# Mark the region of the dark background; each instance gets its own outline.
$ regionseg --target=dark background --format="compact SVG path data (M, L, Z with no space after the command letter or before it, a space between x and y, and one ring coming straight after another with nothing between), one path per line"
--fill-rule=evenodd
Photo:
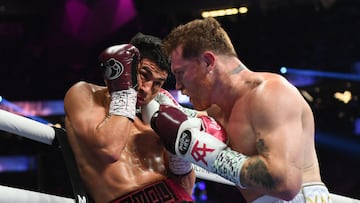
M232 39L241 60L252 70L276 72L283 66L307 70L353 74L360 78L360 0L253 0L249 1L191 0L156 0L152 1L126 0L0 0L0 95L10 101L29 101L62 100L67 89L77 81L82 80L103 84L97 65L97 55L106 47L114 44L125 43L138 32L164 37L173 27L196 18L201 18L200 11L218 8L249 6L249 13L242 15L219 17L218 19ZM355 131L360 112L359 101L359 79L345 79L321 77L312 77L313 82L305 85L296 83L299 90L308 92L315 99L309 102L314 112L317 128L317 146L323 181L329 186L330 192L360 199L359 163L360 157L360 132ZM64 196L71 195L71 188L60 152L50 147L3 132L0 137L0 155L28 154L36 158L36 169L25 173L0 173L0 185L9 185L57 194ZM207 182L208 202L228 202L241 197L233 187ZM347 90L352 91L352 99L346 104L334 98L335 92L343 92ZM58 116L44 118L61 123L63 118ZM174 89L174 80L166 84L166 89ZM196 190L197 196L205 192ZM126 3L133 3L133 10ZM298 78L298 83L307 78Z

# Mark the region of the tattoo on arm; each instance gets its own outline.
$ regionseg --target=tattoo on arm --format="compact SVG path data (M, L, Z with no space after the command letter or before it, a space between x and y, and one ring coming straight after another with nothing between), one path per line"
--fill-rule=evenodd
M267 155L269 151L268 147L265 145L265 141L263 139L259 139L256 143L256 147L259 153L265 156L267 156Z
M244 180L244 184L248 186L259 186L263 187L267 189L271 189L275 187L276 183L275 181L269 172L266 166L266 165L262 159L258 157L254 157L254 158L250 160L246 168L245 167L244 176L242 179ZM263 139L261 139L256 143L258 151L262 154L266 156L268 150Z
M266 165L265 164L260 158L255 158L255 160L251 160L245 172L245 177L246 182L245 185L252 186L259 186L263 187L267 189L271 189L275 187L275 182L267 169Z

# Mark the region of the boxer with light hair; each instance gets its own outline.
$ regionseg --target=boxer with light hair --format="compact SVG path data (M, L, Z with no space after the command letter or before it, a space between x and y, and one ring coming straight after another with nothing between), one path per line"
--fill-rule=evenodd
M296 88L280 75L272 73L250 71L240 60L227 33L214 18L207 18L194 20L174 28L164 40L163 44L171 60L171 67L176 79L176 88L189 97L194 109L202 111L214 105L218 108L215 114L209 113L218 120L209 126L205 118L189 118L177 109L164 105L151 117L151 125L160 137L166 148L174 154L221 176L234 183L238 188L248 203L284 203L319 202L326 203L331 202L329 191L321 179L320 170L315 146L314 131L314 118L311 108ZM217 137L227 137L227 143Z

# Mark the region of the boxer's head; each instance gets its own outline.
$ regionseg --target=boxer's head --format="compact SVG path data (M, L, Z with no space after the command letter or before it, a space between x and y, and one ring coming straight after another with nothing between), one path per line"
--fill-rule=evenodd
M170 64L162 48L162 42L160 38L150 35L145 35L141 33L137 33L130 41L130 45L131 44L138 48L141 57L140 62L138 68L138 72L140 76L140 81L138 81L138 105L140 106L146 104L154 98L161 88L166 80L170 72Z

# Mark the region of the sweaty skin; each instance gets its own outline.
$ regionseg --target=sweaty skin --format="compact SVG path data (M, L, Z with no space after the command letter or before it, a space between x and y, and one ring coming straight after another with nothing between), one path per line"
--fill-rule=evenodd
M64 106L66 115L65 122L69 141L74 153L80 173L88 192L95 202L100 203L105 203L142 188L152 183L169 178L177 184L179 188L181 187L191 196L193 187L195 183L195 172L193 171L186 175L180 176L174 176L169 170L167 153L159 139L149 125L146 125L137 117L132 121L126 117L122 116L109 115L110 94L107 86L101 86L81 81L72 86L67 92L64 99ZM137 105L140 106L147 104L158 94L168 75L166 71L159 68L158 64L147 58L142 58L138 67L138 76Z
M74 152L80 173L90 194L96 202L108 202L129 192L141 188L151 182L165 179L167 175L164 163L164 150L157 135L153 132L149 126L143 125L141 121L137 118L131 123L128 118L116 116L108 116L108 109L110 98L107 88L83 82L79 82L68 90L65 99L65 109L67 116L65 122L67 129L68 138ZM108 136L113 136L110 142L99 136L100 132L104 125L112 125L113 133L109 133ZM123 120L117 124L112 119ZM83 122L86 117L87 123Z
M232 109L232 113L228 114L227 118L226 128L231 141L230 145L233 149L252 157L248 163L244 166L245 185L252 186L255 188L263 188L267 191L271 191L269 195L282 195L282 190L281 186L288 186L295 189L293 193L297 193L301 184L308 182L321 182L318 162L314 146L314 127L312 111L304 100L297 99L301 97L296 89L292 86L283 78L274 74L266 73L254 74L245 70L242 76L248 78L245 86L247 89L242 97L235 99L235 104ZM241 190L245 197L251 201L262 195L261 189L259 191L255 190ZM284 92L275 91L280 87ZM274 115L278 119L272 119ZM287 178L282 177L285 174Z
M204 51L199 57L183 58L183 48L180 44L171 52L172 70L176 78L176 88L189 97L191 102L196 110L205 110L210 108L209 115L214 117L224 125L229 139L229 145L232 149L250 157L243 166L240 179L247 189L240 189L245 199L250 202L265 194L287 200L291 200L299 191L302 183L321 181L318 162L314 144L314 118L310 108L297 89L281 76L273 73L253 72L246 68L237 57L217 54L211 51Z
M107 203L113 200L119 201L127 196L126 194L139 192L161 180L166 180L166 184L180 202L184 200L190 201L193 187L196 179L194 170L188 170L178 176L173 175L174 163L169 161L169 157L159 138L150 127L144 124L140 118L144 115L140 115L142 107L154 101L160 91L164 91L162 87L168 76L170 69L170 64L161 46L163 40L154 36L138 33L130 39L130 44L115 45L107 48L99 55L100 68L106 86L101 86L83 81L78 82L69 88L64 98L65 124L70 144L73 150L77 165L90 197L97 203ZM122 70L118 78L109 75L113 70ZM159 199L168 197L159 193ZM136 86L134 83L137 77Z

